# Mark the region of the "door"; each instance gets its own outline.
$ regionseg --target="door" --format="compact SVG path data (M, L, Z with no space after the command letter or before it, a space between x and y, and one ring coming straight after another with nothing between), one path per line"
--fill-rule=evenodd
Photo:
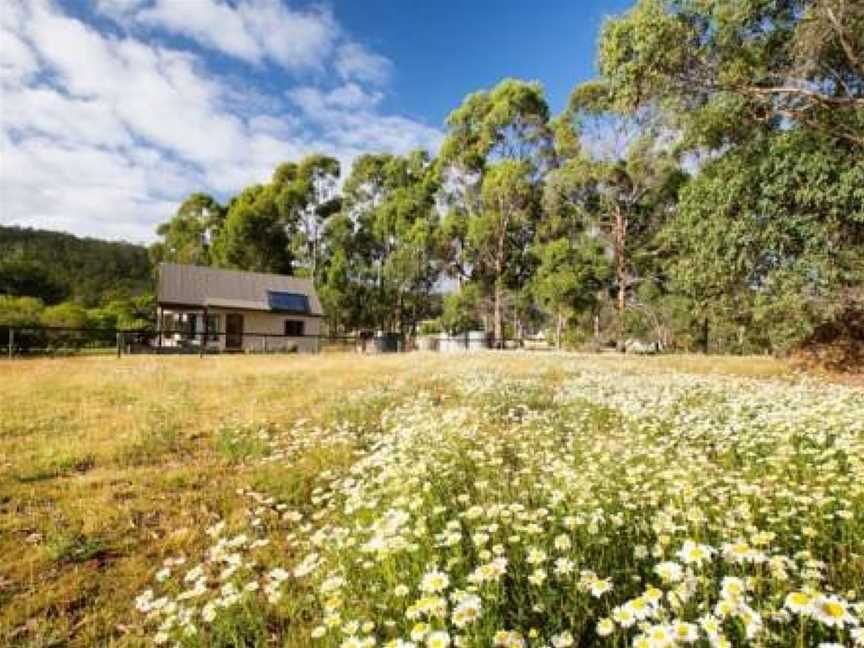
M225 345L226 349L241 349L243 337L243 317L241 314L231 313L226 315L226 338Z

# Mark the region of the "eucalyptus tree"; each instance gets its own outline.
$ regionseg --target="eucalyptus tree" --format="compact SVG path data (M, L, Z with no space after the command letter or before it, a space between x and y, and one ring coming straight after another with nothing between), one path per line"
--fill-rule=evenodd
M504 339L502 308L505 275L515 250L522 249L530 242L531 224L536 217L537 187L533 181L531 165L525 161L505 160L489 166L483 180L480 199L481 209L468 221L467 238L468 250L478 270L494 278L493 289L493 334L497 343Z
M563 236L534 244L532 251L540 261L531 281L531 293L543 308L554 316L556 346L561 348L564 330L570 315L591 308L597 304L599 294L604 288L610 273L609 265L602 246L598 241L581 233L573 239Z
M675 114L691 141L714 148L724 144L744 142L756 131L784 129L793 123L864 150L864 6L859 0L742 0L734 2L727 0L640 0L630 12L605 24L600 40L599 57L601 76L608 81L617 107L624 112L655 102Z
M565 235L577 257L591 249L580 239L586 236L603 245L611 257L619 342L623 342L625 315L633 288L642 282L656 278L656 236L674 208L677 192L685 177L667 144L663 141L653 123L644 121L644 116L619 113L610 99L610 92L604 80L600 79L577 87L572 94L567 110L554 123L560 163L547 177L544 192L544 209L550 221L546 228ZM616 137L615 146L600 149L596 142ZM590 255L583 260L594 267Z
M525 283L526 251L539 215L539 187L543 174L556 163L548 104L540 83L506 79L491 90L472 93L447 118L447 135L441 149L439 164L442 170L444 201L448 211L441 229L451 237L444 242L446 266L462 277L492 287L492 314L494 335L498 341L503 337L503 294L508 277L514 287L519 288Z
M376 273L370 262L373 243L369 230L359 225L349 214L344 208L327 220L322 237L323 255L321 261L317 286L328 322L332 333L345 332L353 329L375 327L376 319L373 308L376 303Z
M214 261L212 250L212 243L220 231L225 219L226 209L210 195L198 192L192 194L184 200L170 220L158 226L156 232L160 239L150 247L150 255L155 264L164 261L197 265L211 265Z
M283 222L277 203L278 186L275 182L265 185L256 185L245 188L229 202L225 223L214 243L214 256L220 266L251 271L289 274L293 273L293 260L290 250L290 227Z
M315 274L320 253L320 234L323 221L338 209L339 201L335 194L335 186L339 173L339 164L335 159L319 155L312 155L299 162L284 162L277 167L269 183L247 187L229 203L223 227L215 241L215 261L220 265L242 269L290 274L303 267L311 276Z
M632 11L606 24L600 42L600 71L616 109L630 112L652 107L662 111L680 131L680 149L708 154L704 165L686 190L665 238L670 255L669 271L675 287L703 314L703 345L708 346L709 317L715 330L733 332L734 349L786 349L805 341L821 327L836 325L864 310L862 244L864 160L864 4L851 0L785 0L781 2L695 2L687 0L641 0ZM730 348L729 334L727 340L714 348Z
M372 288L373 300L368 304L376 326L386 330L405 331L414 327L418 317L424 316L424 306L437 278L437 270L434 257L436 220L435 199L438 188L437 170L426 151L416 151L405 156L386 154L372 154L358 157L343 188L343 214L348 217L352 230L351 245L362 252L355 257L358 263L353 272L360 283ZM349 240L343 240L342 245L349 244Z
M859 156L844 154L835 142L821 134L795 129L739 146L706 166L682 192L679 212L670 223L667 238L676 251L670 270L679 290L690 296L706 315L703 345L708 345L708 316L714 319L716 328L731 328L732 337L724 346L746 351L765 347L780 353L810 338L820 326L838 324L864 310L864 162Z
M287 183L287 189L284 197L287 208L296 210L296 214L290 221L297 224L292 240L293 253L296 260L295 265L302 268L311 276L317 279L322 253L322 238L326 220L341 209L341 198L338 188L338 183L340 176L340 162L334 158L322 155L312 155L302 160L296 168L296 174L292 182Z

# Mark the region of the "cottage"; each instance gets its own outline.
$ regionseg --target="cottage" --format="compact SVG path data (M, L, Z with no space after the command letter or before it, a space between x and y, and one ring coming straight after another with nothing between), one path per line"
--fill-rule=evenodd
M281 275L247 272L162 262L159 267L157 306L160 335L157 343L164 347L184 347L200 349L202 343L212 351L296 351L317 352L323 312L311 279Z

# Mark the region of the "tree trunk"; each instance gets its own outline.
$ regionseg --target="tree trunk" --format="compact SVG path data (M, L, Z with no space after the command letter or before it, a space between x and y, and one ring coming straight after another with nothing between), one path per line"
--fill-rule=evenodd
M318 259L318 242L317 227L314 234L313 242L312 263L312 273L311 273L313 281L317 279Z
M403 331L403 324L402 319L403 315L402 310L402 292L400 287L397 296L396 314L395 323L396 331L401 334Z
M503 327L501 306L502 296L502 277L500 272L496 278L494 290L493 324L494 338L493 347L500 348L503 336Z
M556 339L556 347L559 351L562 347L561 342L563 327L564 318L562 313L559 308L557 314Z
M626 303L627 276L626 271L626 255L625 251L627 228L627 221L622 212L620 205L615 204L614 249L616 269L616 278L618 286L617 297L618 323L618 344L619 350L623 351L624 339L624 314Z
M702 350L704 354L707 354L709 349L709 320L707 316L704 316L702 324Z
M518 316L514 316L514 321L516 328L516 333L517 343L520 348L523 344L522 340L524 337L524 326L522 321Z
M503 289L504 255L505 240L508 222L505 220L498 235L497 250L495 261L496 277L494 291L494 320L493 324L495 341L493 345L497 348L503 347L503 319L501 305Z

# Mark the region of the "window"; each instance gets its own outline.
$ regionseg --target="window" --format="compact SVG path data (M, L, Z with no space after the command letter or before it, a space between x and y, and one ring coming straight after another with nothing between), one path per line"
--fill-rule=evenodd
M284 326L285 336L294 337L300 337L304 335L304 322L296 320L285 320Z
M213 341L219 341L219 315L208 315L207 320L207 326L208 340Z
M296 293L272 291L268 291L268 303L271 310L304 313L309 312L309 304L307 295Z

